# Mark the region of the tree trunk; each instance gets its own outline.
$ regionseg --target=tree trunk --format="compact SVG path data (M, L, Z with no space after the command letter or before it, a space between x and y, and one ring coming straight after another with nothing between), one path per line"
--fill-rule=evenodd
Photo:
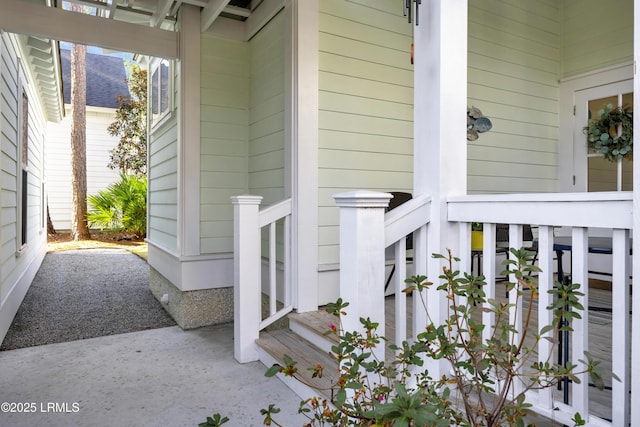
M71 230L72 240L82 240L91 238L87 222L87 192L86 169L86 69L85 64L86 46L73 44L71 52L71 101L72 105L71 146L72 180L72 194L73 198L72 209ZM80 8L80 12L82 7L74 4L72 9Z
M50 235L56 235L57 233L50 217L49 206L47 202L47 209L46 207L47 213L47 234Z

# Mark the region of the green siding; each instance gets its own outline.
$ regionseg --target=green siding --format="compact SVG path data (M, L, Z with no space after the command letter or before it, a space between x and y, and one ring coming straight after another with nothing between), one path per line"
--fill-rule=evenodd
M319 264L338 263L338 213L332 194L355 189L367 189L385 191L411 191L413 160L413 68L410 63L411 27L402 15L401 5L396 0L366 1L322 0L320 4L319 27L319 148L318 156L319 170Z
M522 2L510 0L484 0L480 2L469 2L468 69L468 104L480 108L492 121L494 129L481 135L477 141L468 143L468 193L523 192L548 192L557 190L558 161L557 157L559 92L558 78L561 64L560 44L561 36L561 3L549 0L532 2Z
M148 189L149 193L148 218L148 240L172 251L177 251L177 168L178 160L177 149L178 145L177 138L177 115L175 114L159 127L153 130L150 135L149 152L149 166Z
M247 193L247 160L249 84L249 49L246 43L203 34L201 40L201 219L200 227L201 239L201 254L233 252L233 211L229 197Z
M563 58L561 76L566 77L621 63L633 61L633 0L612 0L608 1L586 0L564 0L563 21L562 54Z
M285 60L284 55L285 13L280 12L258 33L249 41L250 51L250 76L248 162L249 192L263 197L262 205L266 206L282 200L284 196L284 121Z

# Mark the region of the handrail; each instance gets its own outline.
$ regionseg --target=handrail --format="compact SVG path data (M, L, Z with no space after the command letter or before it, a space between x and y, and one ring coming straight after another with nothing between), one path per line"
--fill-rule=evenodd
M431 197L427 195L422 195L408 201L385 214L385 219L384 223L385 231L385 247L388 247L411 233L418 228L429 222L430 217Z
M448 220L456 222L481 222L519 224L531 224L568 227L589 227L631 229L633 222L633 212L632 192L603 192L601 193L546 193L524 194L474 195L452 197L447 200L448 208Z
M262 209L259 213L259 227L261 228L267 225L283 218L288 215L292 214L292 200L293 199L289 198L276 203Z

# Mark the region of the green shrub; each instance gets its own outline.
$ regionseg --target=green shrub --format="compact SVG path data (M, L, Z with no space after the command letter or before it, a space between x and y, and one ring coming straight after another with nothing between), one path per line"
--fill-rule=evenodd
M122 173L118 182L112 184L106 189L88 197L89 207L88 220L90 226L104 229L121 230L133 233L139 238L146 237L146 207L147 199L146 195L147 183L146 178Z
M515 293L517 303L523 306L521 331L509 316L512 303L486 298L484 277L459 272L455 267L456 258L452 256L434 255L444 261L439 285L429 282L425 276L415 276L407 280L408 288L403 291L420 298L429 322L412 343L405 341L401 346L391 345L397 356L390 363L377 359L372 349L387 341L377 333L378 324L361 317L362 332L343 331L341 320L349 304L340 299L326 308L336 316L336 324L331 324L327 333L339 335L339 342L330 351L340 365L331 382L330 398L315 397L301 402L299 411L310 420L305 426L488 426L524 426L531 407L526 401L526 391L556 386L564 377L579 383L579 373L589 373L593 382L599 387L603 386L599 363L586 354L581 367L571 364L566 367L551 360L559 331L571 331L571 321L579 317L584 308L580 302L580 285L555 282L555 288L548 292L554 296L553 304L545 308L553 313L553 322L535 331L530 330L533 307L538 299L537 283L530 273L541 271L532 262L532 254L523 249L511 249L514 259L504 261L516 282L507 284L507 291ZM422 291L434 285L447 299L447 316L441 325L433 323ZM297 362L285 355L283 366L277 364L268 369L266 376L279 374L290 377L315 388L299 376ZM447 362L447 374L434 379L423 365L426 359ZM551 341L551 348L544 362L538 362L537 344L543 339ZM273 418L279 408L272 405L262 411L265 425L280 425ZM493 312L495 323L485 325L480 319L483 312ZM314 378L328 374L321 365L311 369ZM583 425L584 421L579 414L574 414L573 425ZM485 328L492 328L488 338L482 335ZM519 392L513 385L520 382Z

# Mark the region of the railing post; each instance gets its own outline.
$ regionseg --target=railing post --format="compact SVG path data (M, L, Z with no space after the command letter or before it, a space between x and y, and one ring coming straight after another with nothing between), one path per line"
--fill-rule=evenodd
M234 357L239 363L243 363L259 360L255 341L259 336L259 326L261 319L261 267L260 262L261 256L259 214L259 206L262 200L262 196L243 195L231 197L234 208Z
M383 337L385 332L384 285L385 249L384 214L392 194L361 190L333 195L340 212L340 297L349 304L343 323L345 331L362 330L359 318L369 318L374 322L379 323L378 332ZM384 360L385 352L384 343L373 351L380 360Z

